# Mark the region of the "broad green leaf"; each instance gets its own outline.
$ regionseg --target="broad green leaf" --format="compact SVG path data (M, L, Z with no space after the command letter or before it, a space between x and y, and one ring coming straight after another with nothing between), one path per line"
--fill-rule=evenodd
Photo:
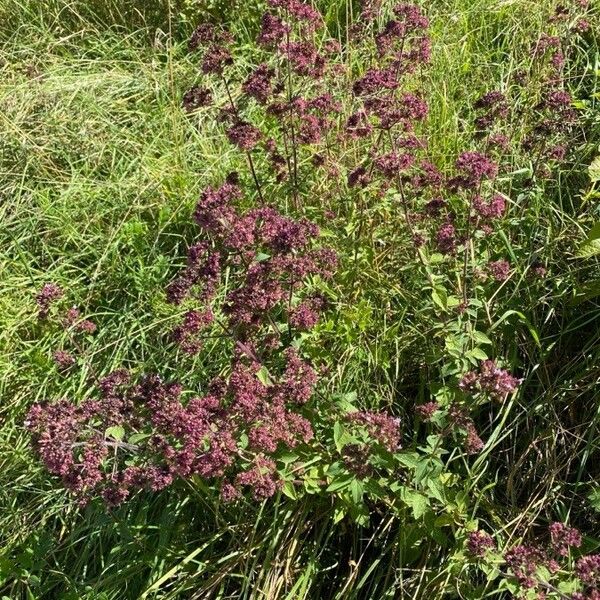
M345 431L343 425L339 421L335 421L333 429L333 436L335 445L338 452L340 452L343 448L343 444L341 440Z
M338 407L342 410L346 412L351 412L357 410L354 403L357 398L357 393L354 391L336 397L335 401Z
M401 491L401 498L404 503L412 509L413 517L417 520L428 511L429 503L427 497L418 492L404 486Z
M474 339L480 344L485 344L490 345L493 343L492 342L488 336L483 333L479 331L474 331L473 334Z
M349 487L355 479L354 475L349 474L333 480L329 485L326 490L328 492L333 492L341 490Z
M418 453L413 452L411 453L400 453L395 455L396 459L402 464L407 467L411 469L417 469L423 460Z
M110 437L118 441L123 440L125 433L125 429L119 425L109 427L105 431L105 437Z
M488 358L487 354L481 349L479 348L475 348L469 352L469 356L470 355L476 359L481 360L487 360Z
M431 479L427 481L427 486L430 492L430 496L436 499L442 504L446 504L446 499L444 486L440 480Z
M595 511L600 512L600 487L596 487L590 492L587 497L590 505Z
M353 479L351 483L350 488L353 500L357 505L362 501L363 491L363 487L361 482L357 479Z
M299 459L299 455L293 452L285 451L287 452L282 452L276 459L286 465L291 464L298 460Z
M283 485L282 489L282 493L286 496L293 500L297 500L298 497L297 492L293 483L289 481L286 481Z
M439 287L432 290L432 298L435 303L443 310L447 310L448 302L448 298L446 290L443 288Z
M269 386L270 384L270 376L268 371L266 367L264 365L257 371L256 375L260 382L265 386Z
M594 183L600 181L600 154L592 162L588 168L588 172L591 180Z
M334 508L333 520L334 524L335 524L341 521L346 515L346 509L342 504L338 505Z
M600 253L600 222L597 222L592 228L588 235L587 239L580 245L577 256L581 258L588 258Z

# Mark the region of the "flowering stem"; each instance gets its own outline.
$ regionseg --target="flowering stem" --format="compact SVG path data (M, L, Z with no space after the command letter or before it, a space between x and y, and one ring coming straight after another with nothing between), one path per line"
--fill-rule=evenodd
M262 189L257 175L251 153L248 149L246 154L251 172L261 203L265 204L264 197L262 193ZM230 105L236 116L239 114L236 106L233 100L227 80L224 75L222 77Z
M286 59L287 69L288 98L288 102L290 109L289 115L293 164L293 191L295 208L298 209L298 184L297 161L297 152L295 130L292 111L291 112L292 92L292 77L290 61L290 38L289 31L286 31L286 37L287 55Z

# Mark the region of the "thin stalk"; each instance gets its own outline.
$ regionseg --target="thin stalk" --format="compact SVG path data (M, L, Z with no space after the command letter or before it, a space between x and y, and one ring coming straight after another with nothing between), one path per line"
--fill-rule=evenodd
M252 153L248 150L244 153L246 154L251 172L255 185L259 198L262 204L265 204L264 196L263 195L261 185L259 181L251 154ZM223 75L222 77L225 87L229 102L232 109L235 113L236 117L239 117L239 112L233 100L227 80Z

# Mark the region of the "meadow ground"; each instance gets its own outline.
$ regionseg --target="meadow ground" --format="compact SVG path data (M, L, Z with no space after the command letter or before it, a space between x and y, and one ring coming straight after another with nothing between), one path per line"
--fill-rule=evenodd
M95 501L81 509L33 454L24 421L30 405L51 398L85 398L93 394L86 366L70 377L59 376L51 354L68 337L38 324L35 296L45 282L55 282L99 327L86 349L103 375L123 365L141 372L158 372L195 390L226 361L225 350L215 340L195 359L172 354L168 334L179 317L166 302L164 288L185 261L185 250L195 232L191 218L200 190L240 165L239 154L209 117L183 112L180 98L198 79L197 59L187 52L187 40L200 17L222 18L242 41L256 36L261 2L192 3L35 0L0 0L0 589L3 598L80 600L207 598L273 599L332 598L511 598L514 591L464 558L463 541L452 541L459 527L435 519L452 511L437 509L424 534L413 504L410 519L373 502L370 521L358 524L334 511L334 499L312 493L293 499L281 493L261 503L249 498L235 505L220 504L217 491L200 479L183 480L159 493L142 493L116 509ZM593 32L575 44L566 80L582 115L568 162L557 168L550 183L513 197L503 240L505 254L516 264L530 264L533 255L542 257L550 275L534 284L522 268L500 294L502 308L483 327L484 336L524 380L523 392L479 417L486 448L474 459L451 452L465 505L452 509L480 519L508 545L537 534L551 521L568 521L582 530L587 554L600 546L598 466L600 442L600 268L593 251L578 257L578 250L600 215L588 167L599 153L600 52ZM392 261L386 239L362 224L383 221L389 213L377 206L362 214L344 207L347 223L329 228L337 251L350 257L332 286L333 308L306 342L306 354L329 367L320 394L356 397L362 409L389 409L405 421L415 405L430 399L432 348L441 333L430 308L420 310L423 284L415 273L410 244L399 246ZM422 85L430 107L427 130L430 152L441 164L452 165L457 153L469 144L474 101L485 92L499 88L531 63L530 44L545 31L555 3L550 0L434 0L423 4L431 20L432 64ZM345 0L319 2L331 32L342 41L358 8ZM317 198L306 203L310 218L320 206ZM515 155L515 173L528 162ZM250 51L241 58L255 64Z

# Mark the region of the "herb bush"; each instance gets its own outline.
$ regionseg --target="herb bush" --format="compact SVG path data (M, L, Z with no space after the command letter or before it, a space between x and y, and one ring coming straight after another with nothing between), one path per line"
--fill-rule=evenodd
M225 523L238 511L282 505L291 513L316 510L335 532L370 531L390 563L384 577L374 556L363 554L377 572L354 589L332 576L320 597L495 597L592 599L600 597L600 554L596 554L595 518L578 503L593 490L591 465L571 465L564 453L584 446L587 462L596 451L585 438L597 406L598 348L573 324L585 317L581 307L595 299L593 279L598 277L594 228L583 245L563 221L586 220L598 173L590 168L592 184L581 178L580 160L592 160L597 129L592 109L594 94L582 59L595 43L595 8L582 0L554 7L543 15L543 30L515 50L527 56L518 69L509 69L496 87L476 90L452 130L435 82L436 54L432 49L432 26L426 5L365 2L353 22L333 28L316 6L301 0L269 0L252 42L237 39L222 22L203 22L193 31L187 47L201 74L180 97L191 130L225 141L194 208L178 226L186 246L173 246L150 314L155 360L137 362L129 356L114 370L93 346L105 323L101 296L83 310L65 283L47 281L37 290L37 336L52 343L53 377L83 382L69 397L45 397L31 405L24 420L34 452L56 482L69 491L72 510L127 514L127 505L157 496L205 500ZM561 362L580 364L579 379L571 384L561 376ZM304 597L291 578L273 597ZM584 188L570 206L561 205L565 186ZM565 257L578 253L579 267L565 266ZM226 583L227 594L255 594ZM418 576L394 574L395 568L413 570ZM160 597L192 597L187 590Z

